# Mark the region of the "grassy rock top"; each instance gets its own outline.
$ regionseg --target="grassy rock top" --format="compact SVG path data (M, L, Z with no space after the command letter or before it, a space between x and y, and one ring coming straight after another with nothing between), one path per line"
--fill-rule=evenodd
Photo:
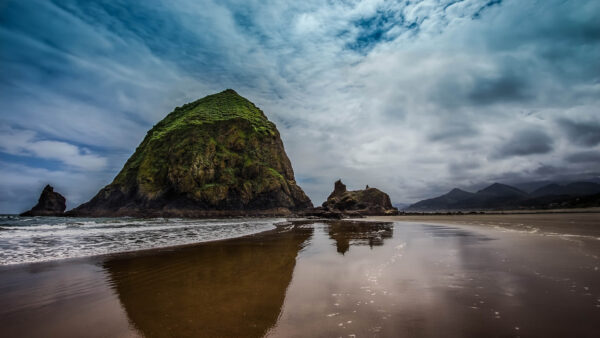
M167 134L181 130L191 126L198 126L205 124L234 119L243 119L248 121L256 132L275 136L276 126L268 120L262 111L251 102L239 95L232 88L225 91L205 97L177 108L150 130L148 134L152 140L159 140Z
M175 169L188 170L194 163L189 161L194 158L197 165L211 167L215 159L224 160L231 157L237 157L235 152L243 152L250 138L278 137L279 134L274 124L267 119L263 112L251 102L237 94L234 90L228 89L222 92L214 94L176 108L149 131L143 141L115 179L113 183L125 186L138 182L145 192L155 193L161 190L162 182L155 177L160 168L166 169L169 164L164 162L176 154L177 160L171 166L171 171ZM205 185L213 185L220 182L201 182ZM279 171L274 169L270 172L279 176ZM246 154L244 161L248 160L251 154ZM226 125L228 130L223 130L224 123Z

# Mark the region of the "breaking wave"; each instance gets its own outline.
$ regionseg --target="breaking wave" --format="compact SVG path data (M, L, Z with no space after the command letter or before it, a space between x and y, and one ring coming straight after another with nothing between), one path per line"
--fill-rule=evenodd
M162 218L146 219L124 218L74 218L52 217L32 217L0 216L0 265L20 264L99 255L166 247L218 240L243 236L274 229L276 223L283 222L285 219L258 219L254 218L236 219L166 219Z

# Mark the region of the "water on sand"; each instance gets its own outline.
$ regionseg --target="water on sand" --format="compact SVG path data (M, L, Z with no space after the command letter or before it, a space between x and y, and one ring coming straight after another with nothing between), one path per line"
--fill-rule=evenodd
M63 217L23 217L2 215L0 219L0 265L6 265L50 261L60 259L91 256L189 244L236 237L274 229L276 223L285 221L285 219L268 218L204 219L151 218L147 219L125 218L85 218Z
M418 223L401 223L305 222L256 235L187 247L73 261L4 267L0 271L0 328L9 336L133 336L162 337L166 336L327 337L444 337L516 336L531 337L600 337L600 255L594 236L572 237L576 229L571 228L567 236L546 236L530 231L506 231L491 227Z

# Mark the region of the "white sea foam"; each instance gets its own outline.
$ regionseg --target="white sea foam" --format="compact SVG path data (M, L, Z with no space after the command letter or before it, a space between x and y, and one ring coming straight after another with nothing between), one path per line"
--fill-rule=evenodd
M273 229L276 223L286 221L283 219L233 219L229 220L165 219L161 218L149 219L117 218L56 218L44 217L24 218L11 216L0 218L0 265L5 265L38 262L132 251L196 243L238 237Z

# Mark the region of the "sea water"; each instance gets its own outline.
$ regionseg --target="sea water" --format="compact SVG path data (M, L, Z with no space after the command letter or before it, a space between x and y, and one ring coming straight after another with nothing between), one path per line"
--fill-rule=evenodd
M132 251L196 243L244 236L274 229L276 224L286 219L270 218L203 219L154 218L150 219L124 218L83 218L49 217L24 217L5 215L0 217L0 265L6 265L38 262Z

